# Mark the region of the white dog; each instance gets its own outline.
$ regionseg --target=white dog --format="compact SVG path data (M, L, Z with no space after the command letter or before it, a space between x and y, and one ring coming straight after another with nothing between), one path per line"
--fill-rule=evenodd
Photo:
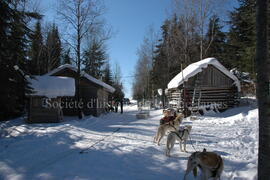
M187 178L187 176L192 170L195 178L197 175L197 168L198 166L202 173L201 175L202 175L201 179L204 180L208 180L206 179L212 178L215 180L220 179L224 166L223 160L220 155L217 154L213 152L206 152L206 149L204 149L203 152L196 152L192 153L188 160L186 172L184 176L184 180L188 179Z
M167 132L172 131L176 131L178 130L181 123L184 117L184 115L183 114L179 114L172 122L173 123L167 123L160 125L154 138L154 142L157 142L158 146L161 140L164 136L166 133Z
M186 125L186 126L178 131L174 131L170 132L167 138L167 143L166 148L167 146L166 152L166 156L170 156L170 152L171 150L174 146L176 140L179 141L180 147L180 151L184 152L183 151L182 146L182 142L184 145L184 151L187 152L186 149L186 143L187 141L192 128L192 126L188 125Z

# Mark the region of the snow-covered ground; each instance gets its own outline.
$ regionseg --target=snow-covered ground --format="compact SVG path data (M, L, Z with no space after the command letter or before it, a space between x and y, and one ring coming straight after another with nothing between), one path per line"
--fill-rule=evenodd
M82 120L75 120L71 118L66 118L66 121L58 124L25 124L21 119L0 123L0 179L10 179L14 180L19 179L83 179L100 180L111 179L124 180L128 179L165 180L182 179L186 166L187 158L194 150L189 142L187 146L188 153L179 152L178 144L171 153L172 157L165 157L165 144L166 138L163 139L160 147L153 143L153 137L158 126L161 115L161 110L151 111L149 119L136 119L135 115L137 111L136 106L125 108L126 113L122 115L113 113L101 116L100 118L89 117ZM214 151L219 153L224 158L225 168L221 179L235 179L239 180L250 179L256 179L258 135L258 114L257 109L247 106L227 110L226 112L217 114L209 113L194 120L185 119L182 125L187 124L192 124L191 139L196 150L201 150L205 148L209 151ZM193 179L190 174L189 179Z

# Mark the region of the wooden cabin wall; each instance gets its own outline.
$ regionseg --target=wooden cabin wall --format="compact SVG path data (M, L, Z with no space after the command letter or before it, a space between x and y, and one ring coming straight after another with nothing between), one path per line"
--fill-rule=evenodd
M103 113L105 113L105 108L108 102L108 98L109 94L104 88L100 89L99 89L97 93L98 99L100 104L99 105L97 109L97 115L99 115Z
M43 101L44 97L34 96L32 97L30 97L29 110L29 112L27 122L30 123L55 123L60 122L62 117L61 114L61 109L57 108L52 108L44 107L43 105ZM61 102L61 98L55 98L57 99L52 99L51 102L57 101L55 102L59 103Z
M77 109L75 108L67 108L63 107L63 114L66 116L74 116L78 115ZM63 97L62 100L63 103L67 103L68 104L74 102L75 102L75 97Z
M226 109L226 107L232 107L238 104L238 93L237 88L225 88L221 89L215 88L217 89L211 88L213 89L202 89L201 91L201 95L200 102L199 106L212 104L214 103L226 105L220 109ZM187 91L189 96L187 99L187 100L191 106L194 90L192 89L188 89ZM195 100L194 104L198 106L199 94L200 93L196 93L195 96ZM184 97L182 97L182 100L184 100Z
M201 93L200 104L198 104L198 100L200 95L198 89L195 93L195 101L193 105L199 106L212 104L217 103L225 104L225 106L220 109L225 109L234 106L238 104L238 92L237 88L234 84L233 85L234 81L212 65L209 65L207 68L193 77L189 78L185 84L186 92L185 97L185 101L190 108L192 105L192 100L196 83L198 76L200 80L197 85L201 87ZM181 106L173 105L170 106L174 107L183 108L184 96L182 92L183 87L182 84L179 88L171 89L169 92L169 97L170 101L174 100L179 102Z
M186 87L189 88L194 88L195 84L195 82L198 78L201 79L200 86L204 88L230 88L234 82L234 81L212 65L209 65L207 68L203 69L204 70L193 77L189 78L186 84Z
M238 100L238 92L236 87L231 87L233 88L214 89L216 88L206 89L205 88L201 90L201 95L200 102L199 106L207 105L215 103L226 105L226 106L221 107L220 109L226 109L230 107L233 107L239 103ZM174 108L183 108L184 96L182 92L180 91L172 91L169 96L170 100L178 101L179 105L170 105ZM190 88L186 90L185 101L189 107L193 106L192 105L192 101L194 90L195 89ZM195 96L195 101L194 103L196 107L198 105L199 93L196 93Z
M85 115L91 115L98 116L102 113L106 111L105 110L104 108L97 108L96 100L102 101L103 98L108 99L108 92L102 87L94 83L83 77L80 82L80 94L83 101L84 105L83 111ZM77 75L78 74L69 69L62 69L64 70L58 72L53 75L58 76L62 76L75 78ZM77 115L77 109L63 109L64 115L71 115L69 116ZM75 100L75 98L70 98L69 97L70 101ZM87 102L89 105L90 103L92 107L87 107Z
M101 88L96 85L97 84L91 83L88 81L84 80L80 82L82 83L81 84L80 89L82 100L83 98L84 106L83 111L85 115L91 115L98 116L97 109L97 104L96 100L98 99L98 90Z
M70 77L75 79L75 78L77 75L78 74L73 71L69 69L64 69L60 71L53 74L53 76L59 76ZM66 107L68 108L63 108L63 114L67 116L77 116L78 114L77 110L76 108L72 108ZM63 98L63 100L65 103L71 103L76 101L75 97L67 97Z

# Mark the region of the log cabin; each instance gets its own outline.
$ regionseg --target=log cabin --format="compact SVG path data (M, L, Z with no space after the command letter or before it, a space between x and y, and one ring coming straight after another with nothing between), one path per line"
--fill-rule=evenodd
M195 63L191 64L178 74L169 82L168 87L168 91L169 107L177 109L181 111L188 111L187 115L193 112L201 112L205 110L212 109L221 111L234 106L238 105L239 101L239 93L241 90L239 80L216 59L214 58L207 58L202 60Z
M36 76L28 79L29 85L33 91L31 93L26 95L29 97L28 115L27 122L30 123L55 123L60 122L63 118L63 114L61 106L61 101L63 97L74 97L75 93L75 80L72 78L64 77L42 76Z
M108 98L110 93L112 93L116 90L113 87L101 81L82 71L81 74L80 79L80 83L79 88L81 100L83 104L83 108L82 108L84 115L89 115L98 116L106 111L106 107L108 103L109 99ZM76 79L77 75L77 68L69 64L64 64L66 65L62 65L57 68L46 74L48 76L59 76L70 77ZM73 116L78 115L78 111L77 108L64 107L63 110L64 115ZM63 99L61 99L68 103L75 102L75 97L67 97Z

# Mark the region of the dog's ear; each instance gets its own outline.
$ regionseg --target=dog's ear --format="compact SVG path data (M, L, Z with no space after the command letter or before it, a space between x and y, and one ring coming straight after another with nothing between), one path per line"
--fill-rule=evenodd
M206 152L206 149L204 147L203 152Z
M197 176L197 169L196 165L193 169L193 174L196 179Z

